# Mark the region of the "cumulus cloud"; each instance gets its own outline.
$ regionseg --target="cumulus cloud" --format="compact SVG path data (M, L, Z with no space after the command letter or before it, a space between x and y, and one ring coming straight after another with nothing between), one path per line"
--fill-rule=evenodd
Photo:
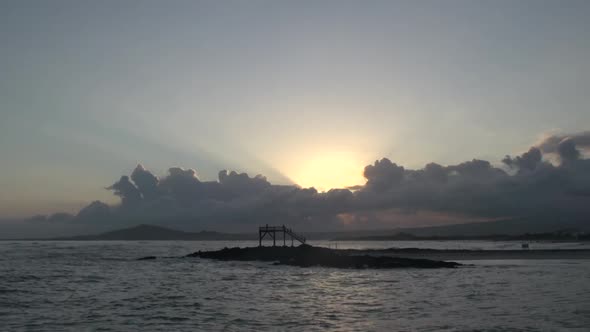
M384 191L399 183L403 178L405 172L404 168L392 162L386 158L375 161L374 165L369 165L365 167L363 175L367 180L366 186L371 190L380 191Z
M557 147L557 151L560 157L562 162L566 163L571 162L576 160L580 157L580 153L576 147L576 144L573 139L568 137L560 142Z
M107 222L112 216L112 210L110 206L100 201L93 201L88 205L80 210L76 216L76 219L80 221L88 221Z
M121 197L123 207L134 206L138 204L141 200L141 194L139 190L130 180L128 176L121 176L120 180L105 189L113 191L115 195Z
M270 185L265 176L259 175L255 176L254 178L250 178L246 173L238 173L234 171L228 173L227 169L222 171L220 171L218 177L220 185L225 189L231 192L236 195L253 194L260 192L271 186Z
M168 170L168 175L161 180L160 185L161 190L182 205L190 205L192 201L197 201L201 197L200 182L194 169L185 169L178 167L173 167Z
M540 149L536 147L531 147L529 150L521 155L514 158L507 156L502 160L508 167L514 168L521 172L528 171L532 171L536 169L536 168L542 160L542 154Z
M548 137L521 155L505 157L501 162L513 172L507 172L487 161L476 159L453 165L430 163L419 169L407 169L384 157L363 169L366 183L350 188L339 188L320 193L313 188L302 188L292 185L273 185L262 175L251 177L245 173L221 170L216 181L201 181L195 170L173 167L162 177L156 176L142 165L137 165L129 177L125 175L107 188L121 198L121 203L112 207L97 200L81 210L75 217L57 214L43 220L91 221L102 222L184 222L223 230L226 225L241 225L283 223L341 225L343 221L368 223L373 219L383 223L384 218L396 219L395 214L405 215L436 216L443 221L448 215L458 219L486 220L527 217L584 218L590 214L590 160L584 159L581 152L590 146L589 132L568 135L556 135ZM557 165L547 162L547 155L557 155L562 162Z
M572 152L572 146L575 146L577 149L585 152L590 151L590 131L583 131L583 132L568 134L557 134L549 135L543 138L536 146L538 148L544 153L548 154L551 153L558 153L561 157L562 153L560 151L560 145L562 151L565 152L567 159L567 154ZM564 146L561 144L567 141L571 142Z
M159 181L158 177L153 174L149 171L144 168L142 164L138 164L134 170L131 175L131 179L136 185L141 194L142 198L146 200L151 200L156 199L159 195L159 189L158 187Z
M469 161L458 164L459 165L448 166L447 169L449 173L457 178L478 182L487 182L496 180L501 177L505 176L506 174L503 170L493 167L490 162L483 160L474 159L471 161Z

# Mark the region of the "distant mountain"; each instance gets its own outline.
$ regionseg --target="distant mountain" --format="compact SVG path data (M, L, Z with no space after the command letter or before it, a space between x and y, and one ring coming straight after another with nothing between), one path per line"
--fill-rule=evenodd
M333 239L340 240L349 239L366 240L384 238L395 240L411 240L416 238L469 238L478 237L482 238L501 235L512 236L527 234L533 234L563 232L571 233L584 232L590 232L590 220L578 220L562 215L556 215L552 216L548 214L546 217L511 219L496 221L448 225L431 227L369 230L323 232L301 232L309 240L326 240ZM87 235L68 237L52 238L51 240L186 240L198 241L219 240L258 240L257 233L224 233L211 231L187 232L154 225L142 224L129 228L111 231L95 235Z
M360 236L343 236L332 239L332 241L432 241L465 240L477 240L500 241L590 241L590 233L586 232L570 231L565 230L561 231L542 233L527 233L516 235L497 234L487 235L444 235L418 236L402 232L394 234L386 235Z
M546 216L500 220L496 221L450 225L420 228L409 228L401 229L398 231L419 236L484 236L497 234L514 235L529 233L545 233L563 231L580 231L585 232L590 231L590 220L581 220L558 215L553 216L549 215Z
M549 215L544 217L509 219L486 222L469 223L417 228L404 228L389 230L382 230L378 232L364 232L364 234L344 233L339 234L331 239L336 240L397 240L458 239L464 238L493 239L507 238L519 239L528 235L543 236L551 236L559 238L565 234L590 233L590 220L584 220L569 218L566 216L561 215L553 216Z
M153 225L142 224L134 227L106 232L96 235L86 235L51 239L54 240L76 240L80 241L97 240L105 240L109 241L114 240L198 240L202 241L211 240L248 240L257 239L256 235L250 234L232 234L207 231L195 232L186 232Z

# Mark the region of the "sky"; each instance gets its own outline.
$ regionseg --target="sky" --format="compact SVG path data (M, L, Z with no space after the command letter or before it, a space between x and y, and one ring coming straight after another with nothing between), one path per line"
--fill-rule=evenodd
M447 166L478 158L500 166L505 155L519 155L548 137L580 133L589 130L590 62L590 1L148 1L3 1L0 5L0 219L16 219L62 211L74 214L95 199L115 206L120 201L109 188L122 174L130 174L139 163L161 178L173 167L194 168L200 181L217 181L220 169L263 175L273 184L313 187L319 192L366 184L365 167L383 158L410 169L420 169L431 162Z

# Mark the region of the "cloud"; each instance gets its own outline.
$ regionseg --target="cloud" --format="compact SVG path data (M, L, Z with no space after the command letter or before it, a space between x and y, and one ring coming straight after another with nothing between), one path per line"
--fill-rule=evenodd
M238 174L235 170L228 173L227 169L219 172L218 179L219 179L219 183L223 191L227 192L230 197L238 197L244 195L257 195L270 187L271 185L263 175L257 175L253 178L251 178L245 173Z
M74 215L67 213L62 212L58 212L51 215L47 218L47 221L52 222L68 222L72 221L75 217Z
M562 146L562 149L565 149L564 153L572 152L571 147L574 146L578 149L582 151L586 152L590 150L590 131L583 131L583 132L568 134L557 134L549 135L543 138L540 142L536 144L536 147L540 149L543 153L547 154L552 153L558 153L561 157L560 147L564 142L569 141L565 146ZM570 149L568 152L567 149Z
M507 156L501 161L511 168L515 168L521 172L531 171L535 170L537 166L541 163L542 159L542 154L540 149L536 147L531 147L529 150L521 155L514 158Z
M159 189L158 187L159 181L158 177L154 175L149 171L144 168L142 164L138 164L134 170L131 175L131 179L136 185L141 194L142 198L146 200L152 200L158 198L160 195Z
M139 190L130 180L128 176L121 176L120 180L105 189L113 191L115 195L121 197L123 207L135 206L140 202L142 198Z
M168 170L168 176L164 177L159 183L162 194L174 199L177 203L183 206L188 206L193 202L200 200L202 196L201 193L201 183L197 176L195 169L185 169L178 167L173 167Z
M321 193L313 188L302 188L292 185L274 185L261 175L251 177L245 173L221 170L216 181L201 181L196 170L173 167L162 177L156 176L142 165L138 165L129 176L124 176L107 188L122 199L120 204L112 206L96 201L84 208L74 217L59 214L43 219L52 221L116 223L137 222L183 223L205 228L224 230L231 225L251 229L252 224L297 224L312 228L339 227L346 223L359 223L368 227L389 222L394 226L397 220L418 220L407 216L420 215L422 224L427 224L426 216L436 216L436 220L448 220L450 215L457 220L491 220L526 217L543 218L585 218L590 212L590 160L584 159L581 151L590 146L589 132L567 135L552 135L519 156L506 156L502 161L509 172L485 160L474 159L453 165L430 163L419 169L408 169L384 158L366 166L363 173L367 183L349 188L337 188ZM547 160L549 155L558 155L561 162L554 165Z
M455 178L467 181L482 182L488 182L497 180L499 178L506 176L506 174L503 170L493 167L490 162L484 160L472 159L474 160L461 163L457 165L447 167L449 174L454 176Z
M110 206L100 201L94 201L88 205L80 210L76 216L76 220L79 221L104 222L102 223L108 222L109 218L113 217L112 210Z
M365 166L363 175L367 180L366 187L371 190L380 191L384 191L399 183L403 178L405 169L386 158L383 159L375 161L376 162L372 165Z
M25 221L32 222L38 222L59 223L66 223L74 220L75 216L71 214L63 212L58 212L48 216L44 215L37 215L29 218Z
M577 150L575 141L570 137L564 139L559 143L557 147L557 151L559 155L562 162L566 163L571 162L577 160L580 156L580 152Z

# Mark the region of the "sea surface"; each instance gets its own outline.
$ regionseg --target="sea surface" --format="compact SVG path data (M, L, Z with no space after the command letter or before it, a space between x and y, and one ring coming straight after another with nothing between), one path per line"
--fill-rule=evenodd
M473 265L453 269L346 270L320 267L306 268L274 265L262 262L226 262L180 257L194 251L258 245L254 242L185 241L97 241L93 242L23 241L0 241L0 331L342 331L590 331L590 260L518 260L465 262ZM338 242L338 248L418 247L423 248L493 249L520 248L520 243L471 241L417 242L390 242ZM532 243L531 248L588 248L580 243L553 244ZM158 256L157 260L139 261L135 259L150 255ZM315 245L336 246L334 242L316 242Z

